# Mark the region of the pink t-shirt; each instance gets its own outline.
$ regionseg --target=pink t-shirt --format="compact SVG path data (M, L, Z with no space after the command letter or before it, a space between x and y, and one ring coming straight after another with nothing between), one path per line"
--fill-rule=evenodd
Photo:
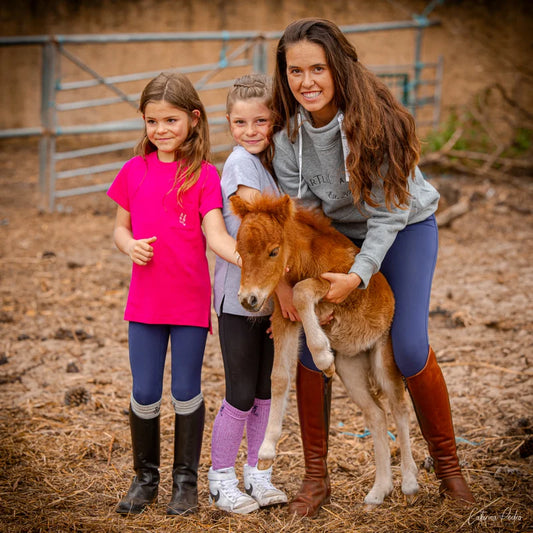
M108 196L130 213L134 239L157 237L156 241L152 243L154 254L150 262L144 266L133 264L128 298L124 316L124 320L155 324L189 325L204 327L210 327L211 284L206 253L206 242L201 227L202 219L209 211L223 206L219 174L214 166L204 161L198 182L181 196L181 205L177 201L177 189L173 188L178 162L164 163L159 161L156 152L152 152L143 159L140 155L128 161L119 172L108 191Z

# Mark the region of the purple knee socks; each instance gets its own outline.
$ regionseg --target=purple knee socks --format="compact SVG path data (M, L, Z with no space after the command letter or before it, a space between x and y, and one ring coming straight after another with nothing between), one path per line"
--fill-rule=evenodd
M245 425L251 411L242 411L234 407L224 399L221 407L215 419L212 432L212 438L211 457L213 470L217 470L234 466L242 439Z
M248 454L247 461L249 466L254 467L257 465L258 459L258 452L264 437L269 415L271 400L264 400L256 398L253 406L247 417L247 440Z

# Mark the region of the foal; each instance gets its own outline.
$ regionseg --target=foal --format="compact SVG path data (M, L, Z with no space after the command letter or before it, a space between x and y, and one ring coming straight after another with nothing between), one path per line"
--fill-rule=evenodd
M283 417L289 390L291 369L296 365L301 326L305 332L308 346L317 367L330 377L336 371L350 396L362 411L368 428L373 438L376 464L376 473L374 485L363 501L369 506L380 505L393 488L386 414L379 397L383 393L387 396L396 425L401 453L402 492L411 498L418 490L417 469L412 456L409 437L409 413L402 379L394 361L389 331L394 311L393 294L383 275L379 272L372 277L366 290L355 289L340 305L320 301L329 290L329 282L319 276L324 272L348 272L359 249L346 237L332 227L330 222L321 212L308 210L296 205L288 195L279 198L260 194L252 203L235 196L231 197L232 210L242 219L237 238L237 250L243 260L239 296L241 305L251 311L258 311L273 293L283 275L293 288L293 302L302 320L301 324L283 318L277 297L272 322L275 351L272 375L272 394L270 414L264 440L259 451L259 468L266 469L272 465L281 433ZM333 320L321 327L319 317L333 312Z

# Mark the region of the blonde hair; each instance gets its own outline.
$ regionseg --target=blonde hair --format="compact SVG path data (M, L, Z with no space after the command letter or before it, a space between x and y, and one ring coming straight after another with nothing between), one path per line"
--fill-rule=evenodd
M147 103L163 101L187 113L191 120L198 118L197 124L190 127L187 137L175 152L175 158L178 162L178 167L173 187L174 188L182 178L182 182L177 191L178 203L182 195L196 183L199 177L203 161L210 160L210 147L207 114L198 94L190 80L183 74L171 72L163 72L149 82L144 89L140 97L139 110L144 116ZM143 137L135 149L135 154L144 157L152 152L157 151L157 147L148 139L145 126ZM192 112L199 111L199 118Z
M238 78L234 82L228 93L226 101L226 112L230 114L236 101L254 98L262 98L266 106L270 109L272 102L272 83L271 78L264 74L248 74Z

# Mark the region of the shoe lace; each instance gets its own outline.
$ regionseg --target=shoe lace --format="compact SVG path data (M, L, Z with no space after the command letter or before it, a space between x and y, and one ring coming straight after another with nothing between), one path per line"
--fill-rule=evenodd
M260 494L264 494L267 490L277 490L272 483L269 475L267 474L256 472L249 474L254 485L254 489Z
M228 499L233 503L240 497L244 494L238 489L238 483L239 483L238 479L229 479L227 480L221 480L221 487L222 491L227 499Z

